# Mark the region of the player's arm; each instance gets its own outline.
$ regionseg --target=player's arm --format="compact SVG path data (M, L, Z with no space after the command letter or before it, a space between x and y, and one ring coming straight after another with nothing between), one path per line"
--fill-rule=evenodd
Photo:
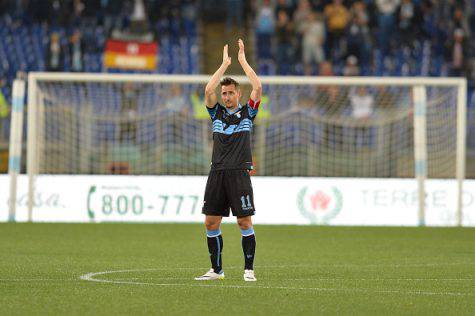
M257 103L260 101L262 93L262 85L260 80L255 72L252 68L248 63L246 59L244 48L244 44L242 39L239 39L238 42L239 47L238 60L250 81L252 86L252 90L250 98L253 101Z
M231 59L228 55L228 45L225 45L223 49L223 61L221 65L216 72L215 72L206 86L205 91L205 103L208 108L213 108L216 104L218 99L215 91L218 85L221 78L231 63Z

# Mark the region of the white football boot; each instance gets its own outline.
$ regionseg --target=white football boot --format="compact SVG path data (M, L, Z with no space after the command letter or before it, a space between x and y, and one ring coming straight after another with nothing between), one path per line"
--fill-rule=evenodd
M253 282L257 281L257 280L254 274L254 270L244 270L244 276L243 274L244 281L248 281Z
M219 274L215 272L213 268L211 268L208 272L201 276L195 278L195 280L201 281L214 280L223 280L225 277L224 273L222 270Z

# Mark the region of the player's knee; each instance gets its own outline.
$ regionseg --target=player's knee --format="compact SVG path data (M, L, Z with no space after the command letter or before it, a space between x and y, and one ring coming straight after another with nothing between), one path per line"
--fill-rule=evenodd
M210 231L211 230L218 230L220 226L219 223L214 223L214 222L212 223L205 223L206 230Z
M250 216L246 216L248 217L238 218L237 220L238 226L242 229L246 230L252 227L252 221Z
M213 219L207 218L205 221L205 226L207 230L216 230L220 228L221 220L217 219Z

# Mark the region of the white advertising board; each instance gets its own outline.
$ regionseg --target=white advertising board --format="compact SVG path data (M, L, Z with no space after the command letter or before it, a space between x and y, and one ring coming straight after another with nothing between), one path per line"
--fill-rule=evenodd
M38 176L36 184L37 190L33 215L33 222L202 222L204 217L201 213L206 177L177 176ZM253 221L257 224L297 224L418 226L416 182L412 179L301 178L253 177L256 214ZM452 180L427 180L426 185L426 216L425 221L427 226L456 226L456 182ZM475 226L475 181L468 180L464 182L464 211L463 226ZM22 175L19 179L16 220L20 222L27 220L27 177ZM9 179L7 175L0 175L0 221L8 221L8 209ZM226 222L235 222L231 216Z

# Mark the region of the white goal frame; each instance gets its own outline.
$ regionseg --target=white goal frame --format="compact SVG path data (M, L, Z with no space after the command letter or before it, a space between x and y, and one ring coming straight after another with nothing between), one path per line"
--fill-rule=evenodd
M457 225L462 226L463 188L463 182L465 177L466 143L467 82L465 78L398 77L308 77L286 76L261 76L262 84L326 85L347 86L385 86L412 87L413 102L415 106L414 125L414 143L415 177L418 184L419 224L424 226L425 207L424 198L419 198L425 195L425 181L427 177L427 155L425 110L426 106L426 87L450 87L457 88L457 117L456 172L455 177L457 181ZM38 138L36 131L41 120L36 117L38 103L37 86L38 82L125 82L162 83L189 83L206 84L211 77L207 75L164 75L130 74L80 73L60 73L30 72L28 76L28 117L27 150L28 198L28 220L32 221L32 214L35 189L35 177L38 173L38 148L37 144ZM249 82L246 76L232 76L238 81L244 83Z

